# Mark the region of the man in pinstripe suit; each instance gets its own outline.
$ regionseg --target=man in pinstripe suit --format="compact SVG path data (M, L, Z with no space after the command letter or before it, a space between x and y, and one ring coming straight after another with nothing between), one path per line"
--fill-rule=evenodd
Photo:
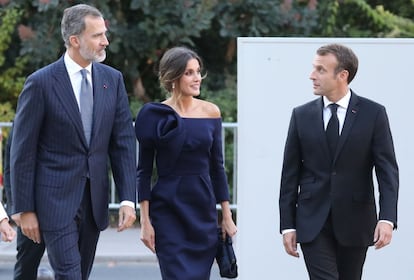
M50 262L55 274L55 278L71 280L88 279L92 267L100 231L108 227L108 200L109 186L107 161L109 157L121 204L119 215L119 230L121 231L131 226L136 218L135 209L136 189L135 185L136 159L136 145L127 96L122 75L119 71L100 63L106 58L105 49L109 43L106 36L106 26L102 15L96 8L82 4L64 10L61 29L67 52L57 61L37 71L28 77L19 98L14 125L10 159L14 219L20 226L23 233L34 242L45 242ZM81 82L85 81L82 74L86 68L88 83L92 84L93 98L93 108L91 136L88 142L81 116Z

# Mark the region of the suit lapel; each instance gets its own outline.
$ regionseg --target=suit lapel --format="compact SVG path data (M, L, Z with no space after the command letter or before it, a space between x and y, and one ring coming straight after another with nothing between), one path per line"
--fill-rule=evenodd
M316 132L319 138L320 145L325 153L327 158L331 157L328 144L325 130L324 126L323 115L323 110L324 106L323 102L323 98L321 97L315 101L312 114L314 117L314 124L313 129L316 128L315 132Z
M67 71L64 62L63 55L62 58L57 61L55 65L54 74L55 83L53 85L54 91L57 97L60 101L74 125L75 129L79 135L83 143L87 148L86 139L84 135L82 123L79 109Z
M346 141L349 136L351 130L358 113L359 109L359 99L357 95L351 90L351 96L348 108L346 114L344 123L341 134L339 138L338 145L336 151L334 161L337 157L342 148Z
M92 68L93 89L94 97L93 120L93 126L90 145L92 145L94 140L94 136L99 129L102 124L103 116L105 112L105 103L108 86L109 84L104 71L102 69L98 63L93 63Z

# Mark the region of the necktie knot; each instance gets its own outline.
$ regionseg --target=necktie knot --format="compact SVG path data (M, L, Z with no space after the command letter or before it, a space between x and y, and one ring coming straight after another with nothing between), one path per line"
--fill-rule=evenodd
M82 79L86 79L87 77L87 70L86 69L82 69L80 70L82 77Z
M335 103L331 103L328 107L330 108L332 115L337 113L338 106L339 105Z

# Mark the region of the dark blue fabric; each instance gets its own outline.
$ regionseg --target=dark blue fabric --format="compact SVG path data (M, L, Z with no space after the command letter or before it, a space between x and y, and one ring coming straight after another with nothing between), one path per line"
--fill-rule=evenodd
M104 230L108 225L109 181L108 158L116 187L117 193L120 201L126 200L136 203L136 143L132 120L122 74L118 71L101 63L92 63L92 79L94 98L92 131L89 146L84 133L78 104L73 91L71 82L63 58L37 71L28 77L19 98L13 128L13 136L10 155L10 172L13 206L12 213L27 212L35 212L42 232L49 232L45 236L47 251L54 255L49 259L55 272L56 279L80 279L77 271L65 278L71 268L71 264L79 262L77 250L72 250L70 254L65 250L75 242L81 245L86 243L93 255L96 243L88 242L97 230ZM74 221L85 195L89 195L89 201L94 228L88 233L88 229L80 230ZM90 183L89 193L85 193L87 178ZM85 257L81 262L89 262ZM51 237L52 233L60 233Z
M196 280L208 280L216 252L218 240L217 235L217 218L216 203L229 199L227 180L223 164L221 130L221 118L182 118L169 106L159 103L147 103L140 111L136 119L136 133L139 144L138 183L138 201L150 200L150 217L155 230L156 250L163 279ZM155 186L151 187L151 178L155 156L158 176Z
M108 155L120 200L136 201L135 175L136 171L136 141L134 134L132 119L128 104L128 100L121 73L101 63L92 63L92 74L94 98L93 129L89 146L83 130L80 112L64 62L63 58L37 71L28 77L19 98L13 129L13 138L10 155L13 213L35 211L38 217L41 229L46 230L55 230L65 227L73 221L82 199L86 178L90 178L93 213L98 228L102 230L108 226L109 181L108 176Z

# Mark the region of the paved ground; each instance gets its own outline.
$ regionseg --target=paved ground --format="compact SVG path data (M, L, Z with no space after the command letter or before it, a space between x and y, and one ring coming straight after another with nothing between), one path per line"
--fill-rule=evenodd
M95 261L90 280L136 279L155 280L161 280L158 264L155 255L148 249L147 249L139 239L140 233L139 228L128 229L123 232L117 232L115 228L109 228L102 232L98 244ZM15 260L16 248L16 244L14 240L12 243L0 242L0 280L12 279L13 268ZM217 280L221 279L218 272L217 265L214 263L210 280ZM41 266L50 269L47 259L46 253L42 261Z
M116 228L109 228L102 232L98 244L96 255L96 262L118 261L122 262L129 261L146 262L150 261L155 262L156 258L152 252L143 245L139 238L140 234L139 228L128 229L122 232L117 232ZM0 262L9 261L15 261L16 245L15 240L12 243L0 242ZM47 255L43 256L47 261Z

